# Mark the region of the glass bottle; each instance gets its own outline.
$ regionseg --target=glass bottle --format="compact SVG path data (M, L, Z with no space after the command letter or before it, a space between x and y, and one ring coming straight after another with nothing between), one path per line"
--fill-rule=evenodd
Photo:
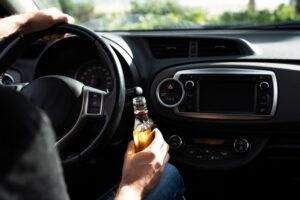
M135 151L137 152L141 151L147 147L152 141L154 137L152 133L152 128L153 122L148 116L148 111L145 97L141 96L140 96L133 98L133 105L135 117L135 119L133 131L133 136L135 147Z

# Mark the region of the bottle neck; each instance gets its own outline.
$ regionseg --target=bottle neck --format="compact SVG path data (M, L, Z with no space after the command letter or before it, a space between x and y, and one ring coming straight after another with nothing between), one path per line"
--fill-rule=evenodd
M148 113L149 112L135 112L135 117L141 119L145 120L149 120Z

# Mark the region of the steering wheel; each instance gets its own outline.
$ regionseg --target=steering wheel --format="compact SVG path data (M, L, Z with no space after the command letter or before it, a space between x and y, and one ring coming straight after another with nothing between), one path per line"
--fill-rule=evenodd
M30 82L16 85L17 90L27 97L32 103L39 107L47 113L57 134L57 140L55 145L61 153L65 147L72 144L72 141L89 120L101 124L91 142L78 152L61 158L63 163L66 164L77 162L89 156L98 147L103 146L112 136L120 120L123 111L125 100L125 85L123 72L118 58L112 49L102 38L92 31L86 28L77 25L61 24L53 27L47 30L18 36L5 48L0 56L0 74L8 69L15 60L19 57L23 50L34 42L46 35L68 33L82 38L95 48L99 59L106 62L112 75L114 89L108 94L107 92L87 86L76 80L65 76L53 75L38 78Z

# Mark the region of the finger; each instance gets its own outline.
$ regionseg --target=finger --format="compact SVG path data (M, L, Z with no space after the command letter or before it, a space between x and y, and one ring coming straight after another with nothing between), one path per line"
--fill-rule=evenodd
M163 153L167 153L169 151L169 147L168 143L164 142L162 146L161 151Z
M161 151L160 149L158 156L159 154L159 162L163 163L166 155L168 154L169 146L167 143L164 143L161 149Z
M67 15L63 14L58 14L60 15L52 15L53 19L53 23L56 23L54 24L59 23L68 23L68 19Z
M163 172L170 158L170 157L169 153L167 153L163 161L163 163L161 168L161 172Z
M124 155L131 155L135 153L135 149L134 142L131 140L128 144L127 151L126 149L126 154Z
M67 14L62 13L61 11L56 8L51 8L43 10L44 13L52 16L55 23L63 22L66 23L74 23L75 21L75 19L69 15Z
M50 40L53 41L58 40L56 39L62 38L62 35L60 34L53 34L51 35L50 36Z
M153 130L154 136L154 138L152 142L149 146L149 148L156 151L157 150L158 152L161 148L164 142L164 140L160 131L156 128Z
M153 153L155 160L156 164L155 165L155 169L159 170L163 167L165 163L166 157L169 157L168 154L169 147L167 143L165 143L161 149L157 152L153 152Z
M67 23L73 24L74 22L75 24L75 19L69 15L66 15L67 19Z
M74 23L75 21L75 19L69 15L65 14L59 14L61 15L54 16L54 20L57 24L59 22L68 23Z
M167 153L163 162L163 167L164 165L165 167L168 162L170 158L170 155L171 154Z

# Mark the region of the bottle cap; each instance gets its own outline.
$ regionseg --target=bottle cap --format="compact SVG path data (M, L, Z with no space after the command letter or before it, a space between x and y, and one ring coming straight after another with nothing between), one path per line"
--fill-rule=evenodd
M146 104L146 98L143 96L138 96L133 98L133 103L134 105L141 104Z
M134 109L135 114L137 112L147 112L147 108L146 99L144 96L137 96L139 97L134 97L132 101Z

